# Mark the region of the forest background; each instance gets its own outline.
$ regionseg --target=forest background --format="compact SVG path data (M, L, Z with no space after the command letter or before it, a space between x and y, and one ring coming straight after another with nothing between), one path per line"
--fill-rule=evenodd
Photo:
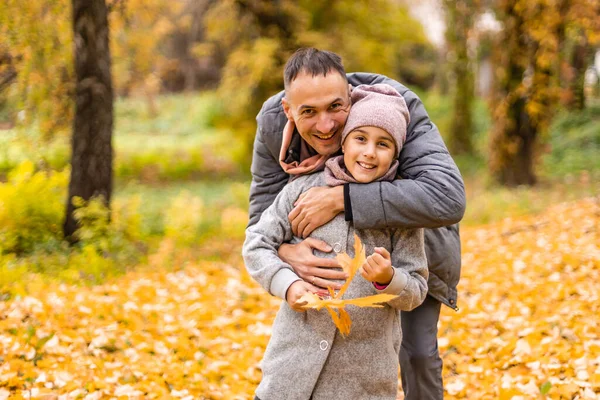
M256 115L265 99L283 89L282 66L296 48L309 45L341 54L347 71L377 72L397 80L416 92L442 134L465 179L469 206L462 222L465 268L461 289L465 306L458 315L445 309L440 328L448 395L456 398L533 396L596 398L600 392L599 342L576 341L572 326L549 321L540 338L530 340L536 318L527 313L518 324L501 327L503 312L486 308L477 287L499 280L498 274L476 274L475 266L522 275L524 268L541 282L553 282L559 272L577 288L562 294L571 314L588 316L596 311L581 279L598 276L598 193L600 173L600 5L594 0L494 0L430 1L427 8L407 0L344 1L178 0L95 0L90 11L77 0L4 1L0 5L0 350L0 394L28 397L73 393L72 398L107 395L248 398L260 377L258 363L277 304L248 279L239 256L247 218L249 174ZM119 362L136 348L134 339L123 342L107 333L124 323L92 300L101 291L115 297L116 307L150 301L165 306L161 283L181 276L196 296L194 307L217 307L219 297L230 299L222 313L206 312L190 317L195 330L186 344L198 349L190 353L155 326L155 315L126 323L153 333L154 347L144 353L164 371L129 370ZM100 374L81 375L76 368L63 367L65 354L74 362L77 346L83 346L90 363L112 363L114 381ZM485 351L493 355L484 368L478 362L484 336L472 341L473 355L460 343L476 329L507 336L506 344ZM518 309L526 303L521 279L488 287L489 298L507 299ZM42 315L58 296L72 296L81 305L70 318L79 321L67 329L65 317ZM531 350L544 336L567 341L555 360L541 347ZM139 281L154 279L156 294L151 300L138 298ZM573 246L561 251L553 232L572 232ZM81 95L92 86L103 104L86 103ZM586 321L583 336L599 337L598 322ZM561 358L575 349L582 349L575 361ZM547 368L530 364L548 357ZM90 313L99 320L84 328ZM244 368L231 371L238 356ZM450 28L436 38L439 24ZM86 340L69 342L70 333ZM240 345L251 342L250 356ZM224 279L228 286L219 290L218 279ZM549 258L535 258L536 248ZM189 368L202 370L196 378ZM482 392L473 391L484 380Z

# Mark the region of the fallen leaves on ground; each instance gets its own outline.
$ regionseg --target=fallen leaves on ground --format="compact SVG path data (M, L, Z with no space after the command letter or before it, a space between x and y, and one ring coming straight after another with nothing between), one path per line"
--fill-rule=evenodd
M271 332L271 327L279 302L250 280L241 263L240 246L226 245L233 256L217 261L194 262L192 257L182 259L180 249L166 242L160 252L153 257L148 267L107 284L90 288L61 285L43 285L26 297L0 303L0 398L81 399L118 398L249 399L260 379L259 362ZM507 220L493 225L463 230L463 271L459 291L459 313L444 307L441 318L439 340L444 363L445 399L522 399L539 398L542 389L552 399L600 399L600 251L599 246L600 206L595 199L588 200L552 207L541 215ZM168 270L172 265L181 265L180 271Z
M109 284L90 288L59 285L40 288L40 292L17 300L0 303L0 399L37 398L52 399L61 394L67 395L60 399L140 398L225 399L246 399L261 379L258 364L271 332L271 327L279 302L260 289L243 270L240 257L241 245L233 246L228 242L228 250L237 254L231 263L201 261L178 271L170 271L160 266L179 261L177 248L166 241L161 252L153 257L152 264L144 271L129 274ZM50 335L50 339L44 345L40 342Z
M487 399L537 399L542 390L552 399L600 399L600 199L588 199L582 201L554 206L541 215L508 219L496 224L462 231L463 255L461 281L459 285L459 313L444 307L442 314L439 333L440 352L444 360L444 380L448 398Z

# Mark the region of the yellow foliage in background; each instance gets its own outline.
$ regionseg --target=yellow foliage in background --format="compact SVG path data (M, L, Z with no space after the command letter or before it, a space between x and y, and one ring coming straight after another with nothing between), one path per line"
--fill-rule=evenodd
M410 16L405 5L388 0L364 1L304 1L296 2L287 0L276 2L262 0L243 5L233 0L224 0L211 5L204 17L206 32L206 41L195 48L203 54L211 48L215 55L226 54L218 91L224 110L220 124L231 128L246 150L239 161L248 164L256 127L255 117L265 99L283 89L283 65L297 48L313 46L341 54L348 72L366 71L380 73L396 78L411 69L407 60L415 46L431 47L424 34L423 26Z
M187 245L193 244L194 240L198 237L198 231L203 218L203 203L201 198L192 195L187 191L182 191L174 200L171 205L167 210L165 216L165 237L175 239L178 244Z
M64 220L69 169L59 172L36 171L33 163L26 161L9 173L7 182L0 182L0 298L7 293L21 293L30 279L38 279L35 275L41 273L70 282L98 283L107 277L121 274L140 259L147 245L141 242L144 237L141 226L141 216L138 210L140 199L135 197L123 201L117 200L112 203L112 216L101 199L93 199L87 203L79 199L75 199L77 207L75 214L81 226L76 233L79 242L77 246L70 247L63 237L62 227Z
M109 12L110 39L114 84L120 93L130 93L138 90L142 95L153 96L159 93L160 85L158 78L169 66L169 60L161 49L170 34L181 28L189 27L191 16L184 13L185 2L181 1L147 0L128 0Z
M35 284L29 295L0 303L0 354L4 354L4 362L0 367L0 398L69 394L73 397L96 399L111 396L128 396L132 398L249 399L260 380L259 362L271 333L271 328L279 303L250 279L241 262L241 241L223 243L228 262L200 261L183 257L177 248L166 241L150 259L150 268L133 272L106 284L90 288L51 284ZM463 229L463 274L460 285L459 312L443 308L439 333L440 350L444 361L445 399L579 398L592 399L600 395L600 305L596 283L600 281L600 250L599 246L600 206L597 198L577 202L555 206L540 215L509 219L487 226Z
M71 21L71 2L65 0L23 1L15 0L3 0L0 4L0 54L5 52L12 57L17 74L16 83L10 86L3 95L12 99L16 104L21 122L26 123L38 122L44 136L49 137L57 131L69 127L73 116L72 98L74 91L75 74L73 64L73 37Z
M237 207L228 207L221 213L221 232L226 238L235 239L243 239L245 230L249 219L248 212L244 209Z
M62 225L66 201L65 197L69 171L57 172L35 172L35 167L32 162L28 161L23 163L10 173L7 182L0 182L0 255L10 252L19 254L33 250L36 245L62 238Z

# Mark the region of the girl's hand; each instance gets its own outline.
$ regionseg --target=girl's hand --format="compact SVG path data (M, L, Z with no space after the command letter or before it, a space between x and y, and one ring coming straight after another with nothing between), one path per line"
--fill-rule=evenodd
M319 288L309 283L302 280L299 280L292 283L288 289L286 295L286 300L289 306L294 310L298 312L304 312L307 311L300 306L306 304L305 302L301 303L296 302L306 293L319 293Z
M384 248L380 247L376 247L373 254L367 257L365 262L360 269L361 275L368 281L377 283L382 285L386 285L390 283L393 277L394 273L391 261L390 253Z

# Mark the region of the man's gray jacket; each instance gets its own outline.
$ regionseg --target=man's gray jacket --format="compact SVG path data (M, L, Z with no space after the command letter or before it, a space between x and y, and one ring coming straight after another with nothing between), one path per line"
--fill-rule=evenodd
M347 74L349 83L353 85L384 83L390 84L404 97L410 112L410 120L405 143L399 156L399 173L402 178L391 182L376 182L368 184L350 184L349 190L351 213L346 209L346 214L351 215L355 229L384 229L390 227L425 228L425 244L429 271L428 294L452 308L457 308L457 286L460 276L461 261L458 223L463 216L466 204L463 180L441 137L437 128L431 121L420 99L411 91L397 82L382 75L363 73ZM278 161L282 140L282 132L287 120L281 104L283 91L267 99L257 117L257 126L251 171L253 178L250 191L249 227L256 223L264 210L272 204L276 196L289 181L289 175L284 172ZM300 153L300 135L295 131L290 148L290 155L297 158Z

